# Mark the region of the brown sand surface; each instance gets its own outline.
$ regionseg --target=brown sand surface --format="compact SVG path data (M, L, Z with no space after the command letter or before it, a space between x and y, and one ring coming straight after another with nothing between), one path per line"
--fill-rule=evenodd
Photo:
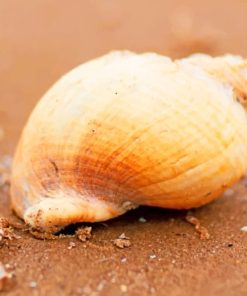
M16 232L21 238L8 241L0 247L0 261L16 275L6 286L1 295L177 295L247 295L247 233L239 230L247 224L247 191L245 187L246 182L242 181L230 191L218 200L202 208L191 212L207 230L210 235L209 240L201 240L194 227L185 220L186 212L172 211L150 208L140 208L106 223L92 225L92 237L84 243L73 237L68 237L56 240L37 240L27 233ZM64 73L78 64L113 49L128 49L138 51L154 51L176 57L180 57L198 51L202 51L215 55L229 52L247 57L247 1L243 0L178 1L146 0L73 0L69 1L43 0L1 0L0 8L0 125L4 130L4 138L0 143L0 156L12 155L22 128L33 106L50 85ZM7 186L0 189L0 216L14 217L10 210ZM124 233L128 239L130 247L120 248L112 243Z

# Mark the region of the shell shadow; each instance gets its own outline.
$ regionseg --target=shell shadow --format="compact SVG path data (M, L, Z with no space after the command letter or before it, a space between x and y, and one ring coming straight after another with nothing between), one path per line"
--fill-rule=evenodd
M130 211L121 216L104 222L88 223L79 223L73 224L68 226L58 233L59 234L71 235L75 234L75 231L80 227L88 226L92 226L95 232L100 231L104 228L109 228L122 227L127 229L131 226L141 224L146 222L154 224L162 223L166 223L172 219L177 220L183 220L188 212L188 210L174 210L151 207L145 206L141 206L138 208ZM193 209L193 213L200 211L200 207L199 209Z

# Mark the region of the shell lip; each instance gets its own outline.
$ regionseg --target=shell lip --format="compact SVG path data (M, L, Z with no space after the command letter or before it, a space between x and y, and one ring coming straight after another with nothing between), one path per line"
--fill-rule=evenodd
M26 209L23 216L26 223L32 228L42 232L56 233L68 225L83 222L100 222L114 218L124 213L130 209L130 203L126 206L119 206L111 202L100 200L94 198L90 199L85 199L78 197L64 196L66 197L52 198L43 198L38 202ZM131 208L138 207L131 204Z

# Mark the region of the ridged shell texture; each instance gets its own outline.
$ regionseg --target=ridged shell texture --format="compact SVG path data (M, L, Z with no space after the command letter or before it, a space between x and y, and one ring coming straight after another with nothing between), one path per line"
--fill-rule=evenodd
M185 209L201 206L221 195L224 191L242 176L247 167L247 118L244 106L246 83L246 61L239 57L229 56L214 58L204 55L198 55L175 61L155 53L137 54L125 51L113 52L79 66L60 79L42 98L31 115L21 137L16 153L13 168L11 192L13 209L31 226L40 230L54 232L71 223L103 221L117 216L139 205L159 206L164 208Z

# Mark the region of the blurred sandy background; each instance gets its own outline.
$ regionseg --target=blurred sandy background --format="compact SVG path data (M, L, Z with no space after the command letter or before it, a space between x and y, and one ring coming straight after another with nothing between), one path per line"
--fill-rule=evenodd
M247 287L247 235L239 229L247 224L247 192L244 184L232 190L232 195L226 195L215 202L193 212L209 230L212 239L205 242L200 240L193 227L184 221L184 213L148 208L142 208L107 223L108 227L93 224L93 236L89 244L83 245L74 238L52 241L39 241L24 233L19 240L11 241L9 245L0 248L0 261L13 267L17 277L9 291L1 295L122 295L166 295L177 296L220 295L225 296L246 295ZM247 57L247 0L211 0L207 1L193 0L188 1L176 0L39 0L0 0L0 127L4 129L4 139L0 143L0 157L4 154L12 155L22 128L30 112L37 101L60 76L78 64L114 49L127 49L140 52L151 51L169 55L174 58L181 57L197 52L204 52L214 55L227 53L240 54ZM117 250L112 244L112 240L124 232L131 238L132 246L125 250ZM8 191L0 190L0 216L11 216ZM76 247L70 250L68 248L70 241L75 241ZM138 218L142 216L147 219L147 223L139 223ZM129 293L122 293L123 283L127 288ZM34 280L37 286L31 290L30 285ZM149 259L152 254L158 256L153 260Z

